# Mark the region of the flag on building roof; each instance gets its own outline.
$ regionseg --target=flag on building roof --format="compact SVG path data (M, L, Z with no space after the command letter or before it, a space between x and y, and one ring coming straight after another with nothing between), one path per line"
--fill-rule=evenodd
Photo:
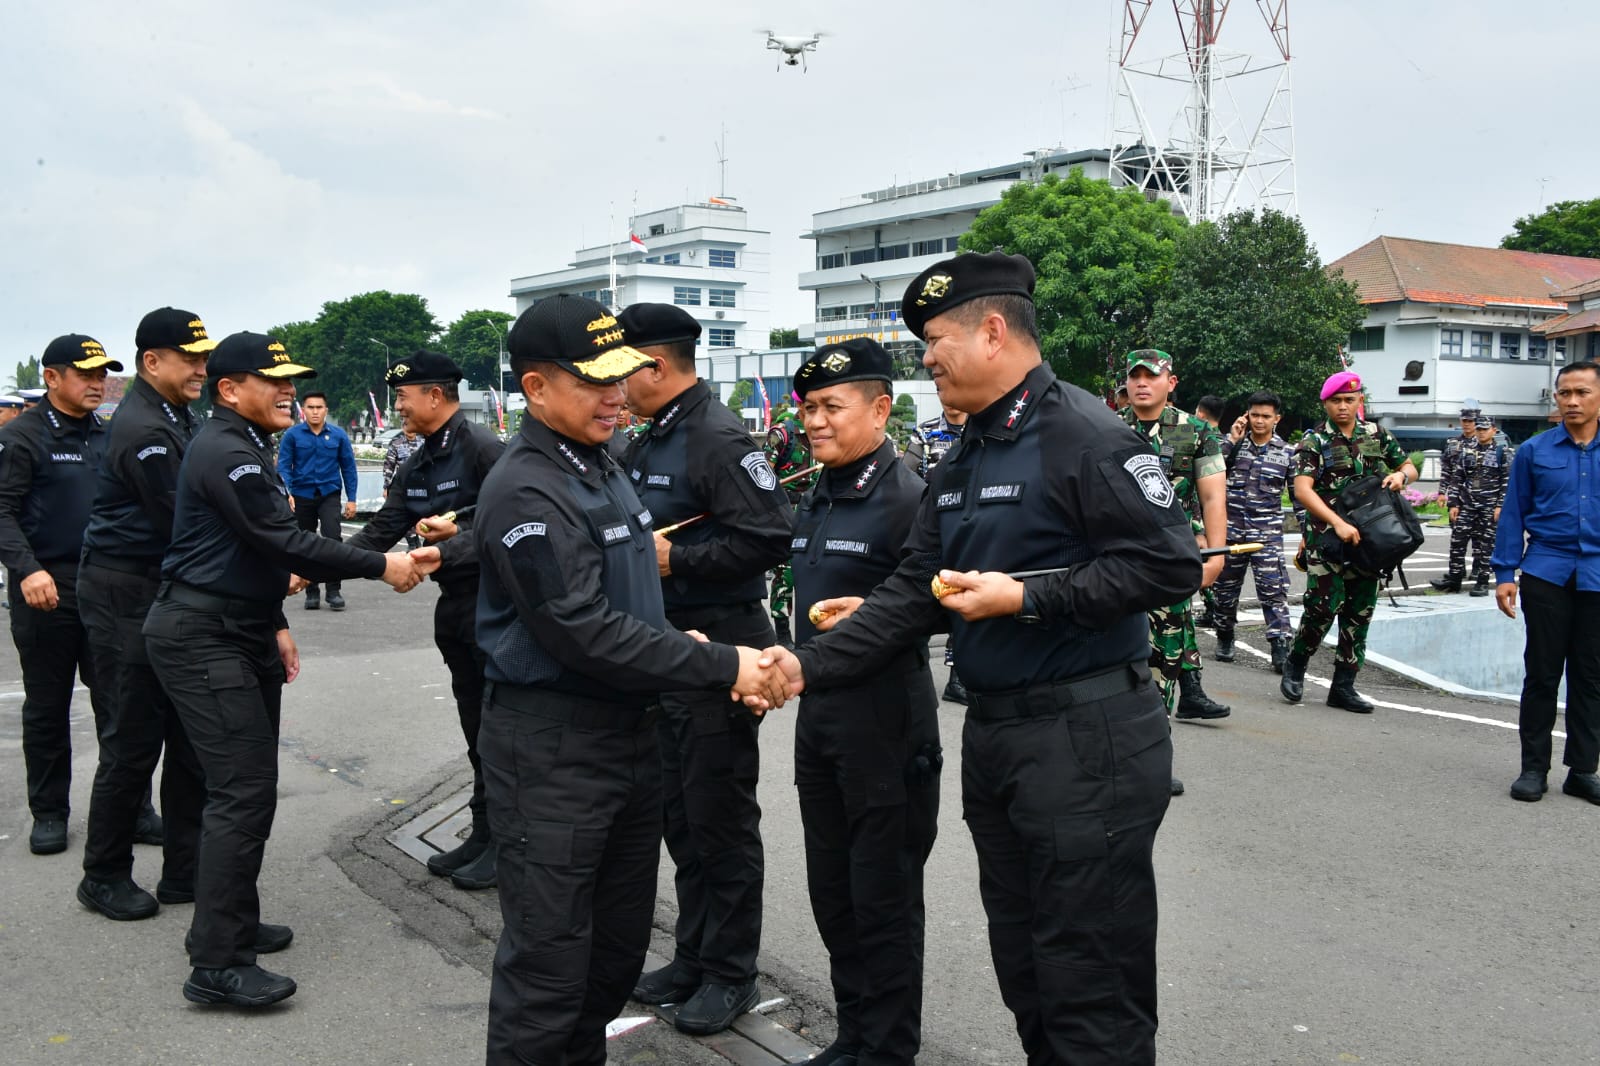
M730 206L732 205L730 201L717 197L708 197L708 202L712 204L726 206Z
M648 249L644 241L638 236L630 232L630 247L633 249L643 253L648 253Z

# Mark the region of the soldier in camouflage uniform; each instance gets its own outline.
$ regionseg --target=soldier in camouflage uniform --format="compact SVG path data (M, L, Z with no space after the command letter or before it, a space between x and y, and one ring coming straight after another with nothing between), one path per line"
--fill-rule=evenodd
M1157 350L1144 348L1127 355L1127 383L1131 406L1118 413L1160 456L1162 466L1196 532L1206 538L1207 546L1223 546L1226 534L1226 478L1219 433L1203 421L1167 403L1178 378L1172 371L1172 356ZM1214 719L1228 716L1232 709L1209 698L1201 684L1201 663L1189 598L1164 610L1150 612L1152 652L1150 663L1168 707L1177 719ZM1205 581L1209 585L1222 570L1223 557L1207 560Z
M1274 432L1281 416L1281 399L1273 392L1259 391L1248 397L1247 414L1236 420L1222 446L1227 472L1228 542L1259 542L1265 546L1256 554L1228 558L1215 585L1217 661L1231 662L1234 658L1234 634L1238 605L1246 570L1253 568L1257 598L1266 617L1272 669L1281 674L1293 635L1287 604L1289 585L1283 557L1284 522L1281 497L1294 464L1293 448Z
M1439 490L1449 504L1452 527L1449 560L1446 575L1429 581L1433 588L1446 592L1459 592L1465 575L1466 551L1470 537L1466 530L1457 526L1456 513L1460 505L1463 459L1468 452L1476 448L1475 420L1481 412L1476 401L1470 398L1464 401L1460 414L1461 422L1461 434L1446 441L1441 451Z
M812 465L811 447L799 414L792 409L784 409L775 420L767 435L764 450L767 458L780 480L797 473ZM771 590L769 608L779 642L786 647L793 647L791 620L794 591L792 569L787 561L771 572ZM815 482L817 476L813 474L784 485L792 506L797 506L800 500Z
M1451 507L1452 543L1455 538L1455 529L1459 526L1471 540L1473 552L1472 575L1474 583L1470 596L1479 597L1489 596L1491 569L1489 561L1494 549L1496 529L1507 486L1513 448L1497 441L1495 424L1490 416L1480 413L1475 420L1475 439L1473 447L1462 451L1460 505Z
M1383 486L1397 492L1418 475L1395 437L1377 424L1356 418L1362 395L1361 379L1352 371L1342 371L1327 378L1320 393L1328 420L1305 433L1295 452L1294 495L1308 511L1308 524L1304 534L1308 578L1300 624L1279 687L1286 701L1297 704L1302 699L1306 666L1337 616L1339 634L1333 680L1326 704L1358 713L1371 713L1374 706L1356 691L1353 683L1364 660L1366 636L1378 596L1378 578L1354 567L1326 560L1321 539L1330 532L1347 545L1359 543L1359 530L1339 517L1329 504L1351 480L1368 475L1383 475Z
M917 423L910 436L901 460L925 482L950 448L961 439L968 414L945 404L940 416ZM944 700L965 706L969 703L967 692L954 666L954 651L953 640L947 640L944 663L949 669L949 678L942 694Z

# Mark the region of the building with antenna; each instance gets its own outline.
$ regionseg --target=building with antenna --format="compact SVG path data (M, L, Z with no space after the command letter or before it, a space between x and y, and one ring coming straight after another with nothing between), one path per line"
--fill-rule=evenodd
M702 324L701 352L717 349L760 349L768 346L770 331L770 232L749 227L747 212L731 197L714 197L705 202L684 204L630 216L626 238L618 242L579 249L566 268L512 279L510 289L518 314L543 297L559 294L583 295L617 309L632 303L655 302L680 305Z

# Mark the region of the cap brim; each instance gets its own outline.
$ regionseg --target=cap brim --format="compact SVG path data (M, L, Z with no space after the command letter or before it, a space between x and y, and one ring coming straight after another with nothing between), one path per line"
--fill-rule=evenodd
M183 351L191 353L207 353L214 349L220 342L214 339L204 339L187 344L179 345L178 348Z
M1169 373L1171 370L1170 366L1165 367L1157 363L1141 360L1128 365L1127 369L1127 373L1131 373L1132 371L1141 367L1147 369L1156 374Z
M297 364L289 363L280 363L267 368L250 371L260 376L277 379L294 378L308 378L317 376L317 372L312 368Z
M123 363L108 356L93 356L86 359L71 362L70 365L80 370L91 370L103 367L120 372L123 370Z
M576 376L595 384L610 384L624 379L653 364L654 360L631 346L623 345L608 350L590 359L563 363Z

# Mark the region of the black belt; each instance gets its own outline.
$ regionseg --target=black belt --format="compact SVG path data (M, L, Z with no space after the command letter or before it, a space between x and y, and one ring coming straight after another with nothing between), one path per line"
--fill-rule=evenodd
M581 697L552 690L490 681L485 686L485 702L537 717L563 722L586 728L620 731L636 731L654 726L658 708L653 704L627 705Z
M141 577L150 580L159 580L161 571L161 561L144 561L115 557L96 552L85 552L82 564L99 568Z
M465 595L476 596L480 584L477 575L469 578L459 578L440 580L435 581L443 595L453 597L460 597Z
M277 603L267 603L217 595L202 589L179 582L169 580L162 583L157 595L158 600L164 599L202 610L248 620L274 620L282 607Z
M1135 689L1150 679L1150 672L1145 664L1131 663L1068 680L1044 683L1027 688L1002 692L984 693L969 690L968 717L981 721L1053 715L1075 705L1106 699Z
M664 612L667 618L675 628L682 630L699 628L732 617L761 612L760 601L741 601L727 604L686 606L679 608L669 608Z

